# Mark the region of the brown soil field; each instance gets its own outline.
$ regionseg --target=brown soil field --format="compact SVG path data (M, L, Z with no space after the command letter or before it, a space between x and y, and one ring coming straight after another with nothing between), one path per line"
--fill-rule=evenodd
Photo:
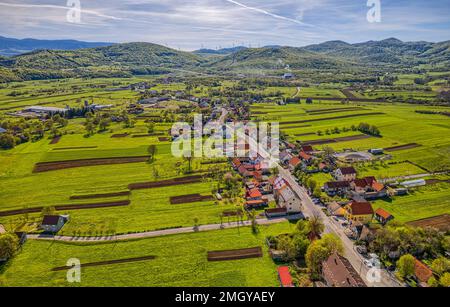
M314 115L331 114L345 112L357 111L361 110L365 110L366 109L358 108L349 108L347 109L343 109L330 111L326 111L318 112L308 113L308 115Z
M162 142L170 141L170 138L168 137L158 137L158 139L161 143Z
M111 138L123 138L129 136L129 135L128 133L125 133L121 134L115 134L111 135Z
M82 146L78 147L62 147L51 149L55 151L62 150L68 150L85 149L94 149L98 147L99 146Z
M382 115L386 113L380 112L372 112L370 113L366 113L352 114L334 117L326 117L314 119L304 120L296 121L284 122L280 123L280 125L293 124L303 123L319 121L331 120L338 119L348 118L365 116L376 115ZM287 128L282 127L285 129Z
M62 136L57 136L55 137L51 140L49 144L51 145L56 144L60 141L61 137Z
M224 217L237 216L239 215L239 212L234 210L226 210L222 212L222 216Z
M299 125L295 126L292 126L282 127L282 129L294 129L301 128L310 127L313 125Z
M315 133L303 133L301 134L295 134L293 135L298 137L301 136L308 136L317 134Z
M442 183L450 183L450 180L446 180L434 179L428 179L427 181L426 179L426 184L429 185L437 184Z
M112 197L123 196L127 196L131 194L131 192L129 191L124 191L120 192L116 192L99 194L92 194L78 195L74 195L70 197L70 200L84 199L103 198Z
M443 231L449 231L450 229L450 215L448 214L445 214L437 216L423 219L422 219L407 223L407 224L415 227L419 227L423 228L428 227L433 227Z
M128 185L129 190L144 189L155 188L162 187L173 186L185 184L196 183L201 182L203 176L199 175L192 175L194 176L189 176L185 177L170 179L161 181L147 182L139 183L135 183Z
M255 247L253 248L249 248L232 250L216 251L211 251L207 252L207 257L208 261L217 261L234 260L252 258L262 257L263 255L262 248L260 247Z
M111 207L126 206L130 204L130 200L125 200L123 201L105 202L101 203L81 204L55 205L54 207L56 211L69 210L76 210L87 209L100 208ZM38 213L42 211L44 207L34 207L32 208L17 209L15 210L1 211L0 216L7 216L18 215L28 213Z
M349 141L365 139L372 137L364 134L362 135L351 136L338 138L330 139L315 140L307 141L303 141L304 144L313 145L320 145L333 143Z
M357 99L357 98L350 89L342 89L341 91L347 98L352 99Z
M410 143L408 144L402 145L390 147L389 148L385 148L386 151L396 151L410 149L422 146L422 145L415 143Z
M185 195L170 197L170 203L173 204L177 204L190 203L204 201L210 200L214 200L214 196L210 195L190 194L189 195Z
M158 133L144 134L140 134L132 135L132 138L140 138L145 137L160 136L164 135L164 133L162 132Z
M142 261L151 260L152 260L156 258L156 256L145 256L141 257L132 258L102 261L89 263L85 263L81 264L81 267L89 267L105 265L117 264ZM58 267L52 268L52 271L61 271L69 269L73 267L61 266L63 267Z
M45 172L49 171L80 167L93 166L103 165L120 164L131 163L146 162L149 157L147 156L136 156L134 157L127 157L105 158L84 159L76 160L61 161L49 162L40 162L36 164L33 170L33 173Z
M332 111L347 110L345 111L360 110L364 110L363 108L357 107L353 107L349 108L331 108L325 109L311 110L307 110L306 113L318 113Z

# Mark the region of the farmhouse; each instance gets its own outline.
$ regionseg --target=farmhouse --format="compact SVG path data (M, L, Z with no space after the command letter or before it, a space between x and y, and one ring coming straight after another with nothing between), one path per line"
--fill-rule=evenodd
M287 214L287 209L285 208L270 208L265 210L265 214L267 217L268 218L280 217L288 215Z
M302 151L308 154L312 154L314 151L313 147L310 145L302 145L301 148Z
M352 181L356 179L357 172L356 171L353 167L342 167L344 168L339 168L336 170L334 174L335 178L339 181Z
M286 80L291 79L295 78L293 77L295 76L291 73L285 73L282 78Z
M367 202L363 202L353 201L346 205L345 208L346 209L345 218L350 222L359 222L362 224L366 224L370 222L372 220L374 213L371 203Z
M385 210L381 208L378 208L375 212L375 219L384 225L395 217L390 214L390 213Z
M46 232L55 233L59 231L64 225L67 222L68 218L67 216L57 215L45 215L41 224L41 228Z
M365 283L347 259L341 256L334 252L327 260L322 263L322 275L328 287L366 287Z
M289 267L287 266L281 266L279 267L278 268L278 274L281 286L282 287L294 287L293 280L291 275L289 271Z
M327 207L327 211L328 211L330 215L342 217L344 217L346 212L344 208L336 202L335 201L330 203L329 203Z

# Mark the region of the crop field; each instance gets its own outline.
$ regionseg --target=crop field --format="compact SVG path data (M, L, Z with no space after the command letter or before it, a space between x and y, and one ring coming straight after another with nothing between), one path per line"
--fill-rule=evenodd
M318 147L329 146L336 150L348 149L363 150L374 148L386 148L414 143L422 145L418 147L408 148L404 150L389 152L393 157L393 161L403 162L410 161L430 171L436 171L450 169L450 139L441 137L448 134L450 129L450 123L445 116L439 115L418 114L415 110L427 110L427 107L401 104L353 103L349 105L326 103L308 105L302 104L292 104L284 106L264 105L263 109L266 114L255 116L262 120L273 121L280 120L280 130L285 132L291 141L298 141L325 140L360 135L360 132L350 130L351 126L364 122L377 126L380 130L382 136L356 140L342 141L315 146ZM327 114L321 115L319 109L326 110L330 109L337 110L344 110L334 115ZM337 134L333 133L327 134L326 130L332 130L337 127L341 132ZM256 110L260 110L260 104L252 106ZM348 109L355 107L361 107L365 110L356 109ZM428 107L433 110L439 109L439 107ZM305 124L309 126L294 128ZM347 127L350 131L343 132Z
M28 241L19 255L12 260L4 274L0 275L0 285L9 286L179 286L191 286L195 287L216 286L256 286L275 287L279 285L275 264L268 254L264 239L268 235L275 235L293 231L294 225L287 222L268 226L260 226L260 232L256 235L252 234L250 227L177 235L123 242L99 244L62 243L43 241ZM81 284L69 284L66 280L66 271L51 271L56 267L65 266L68 259L76 257L83 263L88 263L112 260L147 256L148 255L156 256L154 260L97 266L81 268ZM249 248L256 246L263 246L263 258L256 258L226 261L208 262L207 257L207 251Z
M381 207L389 212L394 216L396 221L403 222L409 222L438 215L450 213L450 206L449 202L450 194L450 184L446 183L439 184L418 188L408 195L406 196L396 197L390 201L380 200L373 202L374 209Z

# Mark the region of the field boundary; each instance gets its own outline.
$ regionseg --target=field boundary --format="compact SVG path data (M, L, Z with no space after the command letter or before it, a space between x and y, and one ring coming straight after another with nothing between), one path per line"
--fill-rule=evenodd
M106 265L120 264L124 263L137 262L156 259L156 256L151 255L153 256L145 256L141 257L129 258L113 260L101 261L81 264L81 267L90 267ZM63 266L59 267L55 267L50 270L52 271L60 271L67 270L73 268L72 266Z
M372 136L364 134L359 135L343 137L342 137L330 139L320 139L316 140L302 141L302 143L310 145L321 145L335 143L350 141L366 139L371 138Z
M326 117L314 119L305 120L293 121L285 122L281 122L280 125L294 124L311 122L322 121L338 119L350 118L355 117L369 116L374 115L383 115L386 113L380 112L372 112L370 113L365 113L353 114L345 115L334 117Z
M207 260L210 261L219 261L236 260L262 257L263 255L262 248L260 247L255 247L251 248L237 249L232 250L214 251L208 251L207 254Z
M214 200L214 197L211 195L201 195L197 193L198 194L192 194L176 196L170 197L170 203L173 204L178 204L191 203L205 201Z
M123 191L119 192L103 193L96 194L92 194L74 195L70 196L70 200L89 199L100 198L104 198L122 196L127 196L131 194L131 191Z
M201 182L203 176L199 175L191 175L193 176L189 176L159 181L150 182L134 183L128 185L129 190L146 189L164 187L180 185L185 184L196 183Z

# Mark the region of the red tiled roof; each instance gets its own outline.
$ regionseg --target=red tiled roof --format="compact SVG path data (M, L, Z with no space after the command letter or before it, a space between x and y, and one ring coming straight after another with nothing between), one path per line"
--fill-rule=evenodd
M233 163L235 167L239 167L241 165L241 161L237 158L234 158L233 161Z
M258 188L254 188L248 191L248 197L253 198L263 197L262 196L262 195Z
M301 160L297 157L293 157L289 162L290 165L294 167L295 167L301 163Z
M301 147L304 152L312 152L314 151L312 146L310 145L302 145L302 147Z
M375 182L372 183L372 187L375 191L379 192L383 190L384 189L384 185L375 181Z
M333 182L327 182L326 181L325 186L332 189L343 188L348 188L350 185L351 184L347 181L337 181Z
M366 180L364 179L356 179L352 182L354 183L356 187L363 188L367 187L367 185L368 185Z
M383 219L387 219L393 216L388 212L381 208L378 208L375 212L375 214L383 218Z
M415 260L415 274L417 278L420 282L427 283L430 278L433 274L432 270L425 265L425 264L420 261L416 259Z
M289 271L289 267L285 266L282 266L278 267L278 273L281 285L283 286L281 287L293 287L293 280L291 275Z
M299 153L300 158L301 158L305 160L307 160L312 159L310 158L312 157L305 152L303 151Z
M350 206L352 215L365 215L374 214L374 212L372 206L369 202L361 202L353 201L348 205Z

